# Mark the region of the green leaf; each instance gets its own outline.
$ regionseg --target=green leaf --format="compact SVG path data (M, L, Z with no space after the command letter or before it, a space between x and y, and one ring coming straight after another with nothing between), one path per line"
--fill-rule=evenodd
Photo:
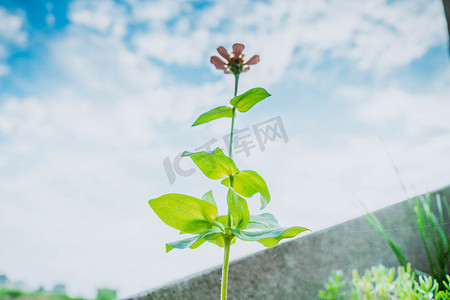
M209 229L204 231L197 235L189 238L173 242L167 243L166 244L166 252L168 252L173 249L175 248L180 249L184 249L189 247L192 249L194 249L201 245L206 239L209 236L222 233L219 229L213 228L214 229Z
M179 194L167 194L157 198L149 200L150 205L154 211L162 221L173 228L181 230L182 233L199 233L211 227L218 215L218 212L216 207L207 201L198 199L190 196Z
M256 215L251 215L249 219L249 222L246 228L269 229L279 227L278 221L276 219L272 214L268 213L262 213L264 214Z
M220 223L225 227L229 226L227 224L227 215L223 215L218 217L217 216L216 220L219 224Z
M231 229L232 233L237 237L242 240L247 241L257 241L262 244L266 247L272 247L278 244L279 241L286 238L291 238L305 231L309 231L309 229L303 227L295 226L288 228L276 228L259 231L251 231L245 232L238 229Z
M389 244L394 253L395 254L398 261L402 266L406 267L408 263L407 259L405 257L400 249L391 238L379 219L373 214L368 212L365 216L366 220L380 233Z
M217 207L215 200L212 193L212 190L209 191L203 195L201 199L207 201L216 207Z
M439 278L439 273L437 265L434 258L432 246L432 242L431 237L429 233L427 233L427 229L430 226L426 216L425 207L422 205L426 202L420 196L415 198L415 203L414 210L416 214L416 220L419 228L419 232L421 236L427 259L430 266L431 272L434 278ZM425 197L429 198L429 193Z
M232 219L234 227L241 229L245 229L249 221L249 212L246 200L238 195L231 188L228 190L227 199L228 209L229 209Z
M224 246L224 239L222 234L217 236L211 235L213 236L208 237L208 242L214 243L215 244L223 248ZM227 227L228 226L227 224L228 216L226 215L221 215L223 216L218 216L215 221L223 225L223 227ZM235 243L236 239L234 236L231 242L231 245Z
M271 96L265 89L261 88L254 88L240 95L233 98L230 102L237 110L241 112L245 112L247 111L257 103L261 101L270 96Z
M212 224L208 221L204 220L194 220L196 221L191 221L186 224L180 231L180 234L190 233L192 234L196 234L204 231L205 230L212 228Z
M260 193L261 209L266 207L270 200L270 195L266 184L263 178L259 174L254 171L247 170L238 173L233 176L233 187L236 192L241 195L245 197L251 197L256 193ZM221 183L229 187L230 183L230 178L225 178Z
M213 109L199 116L192 126L195 126L206 123L219 118L226 117L232 117L232 108L225 106L221 106Z
M218 234L214 234L205 238L205 241L207 241L217 245L218 246L223 248L225 244L224 237L222 233L216 233Z
M213 234L203 237L205 238L200 239L193 244L189 248L193 249L197 248L205 242L207 242L206 241L214 244L222 248L224 248L225 244L224 238L222 233L211 233ZM231 245L235 243L236 239L236 237L235 236L231 242Z
M212 235L211 237L208 237L207 241L212 243L222 248L224 248L225 243L224 240L223 234L222 234L215 236L216 235ZM231 245L235 244L236 240L236 236L235 238L234 236L231 242Z
M232 159L225 155L220 148L216 148L212 153L203 151L193 153L185 151L182 156L190 156L194 162L199 168L208 178L215 179L222 179L230 176L234 174L239 172Z
M189 248L191 249L195 249L202 245L202 244L206 242L206 239L204 238L202 238L198 240L192 244ZM170 251L174 247L170 246L171 247L168 251L168 246L166 243L166 253Z

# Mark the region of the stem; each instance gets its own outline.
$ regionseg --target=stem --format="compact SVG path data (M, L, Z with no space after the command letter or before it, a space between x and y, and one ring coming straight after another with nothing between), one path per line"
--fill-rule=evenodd
M227 227L230 228L231 228L232 224L231 217L232 219L230 211L228 211L227 218ZM230 180L230 185L231 189L233 187L234 177L232 174L229 178Z
M236 113L236 109L237 108L233 107L232 112L232 117L231 130L229 148L229 157L232 158L232 148L233 138L234 126L234 122ZM234 97L236 97L238 88L239 76L239 74L235 75L235 82Z
M228 274L229 256L230 252L231 240L229 236L228 235L224 237L225 244L224 245L224 257L223 261L222 280L221 300L226 300L227 298L227 284Z
M232 111L232 115L231 132L229 146L229 157L232 158L232 149L233 137L234 127L235 113L236 109L237 108L233 107Z
M237 95L238 85L239 78L239 74L238 74L236 75L235 76L235 84L234 97L238 96Z
M221 296L221 300L227 300L227 291L228 271L230 250L231 242L234 236L231 233L229 229L232 225L231 220L231 215L229 210L228 212L227 217L227 228L225 229L224 244L224 255L222 273L222 281ZM229 157L232 158L232 149L234 126L234 122L236 114L236 109L237 108L233 107L232 112L232 117L230 138L229 149ZM235 75L235 82L234 97L236 97L238 88L239 74ZM230 187L233 188L233 176L230 176Z
M224 226L220 223L216 221L215 221L213 225L222 230L222 231L226 231L225 230Z

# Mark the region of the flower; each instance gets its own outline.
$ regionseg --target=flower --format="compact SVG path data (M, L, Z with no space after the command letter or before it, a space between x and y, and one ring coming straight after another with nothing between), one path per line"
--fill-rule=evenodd
M221 46L217 48L218 53L224 58L225 58L226 62L225 62L217 56L211 56L211 62L217 69L222 70L227 74L231 74L238 75L242 72L246 72L251 68L247 65L254 65L258 63L260 59L258 54L251 57L248 61L244 63L244 54L241 53L244 49L244 45L237 43L232 46L233 50L230 56L225 48Z

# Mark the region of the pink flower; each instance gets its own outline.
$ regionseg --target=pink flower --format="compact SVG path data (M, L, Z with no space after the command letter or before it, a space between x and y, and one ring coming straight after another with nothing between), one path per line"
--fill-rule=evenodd
M211 56L211 63L217 68L215 69L223 70L225 73L230 74L238 75L242 72L246 72L250 69L249 65L254 65L258 63L260 59L258 54L251 57L248 61L244 63L244 54L241 53L244 49L244 45L237 43L233 45L233 50L230 56L225 48L221 46L217 48L218 53L227 61L225 62L217 56Z

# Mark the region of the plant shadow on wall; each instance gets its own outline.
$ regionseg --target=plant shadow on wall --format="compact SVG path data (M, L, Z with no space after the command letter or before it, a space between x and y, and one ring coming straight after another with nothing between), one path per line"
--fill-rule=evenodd
M232 54L228 53L224 47L220 47L216 50L226 61L216 56L211 56L211 62L217 69L222 70L227 74L233 74L235 78L234 96L230 101L231 106L223 106L217 107L199 116L192 126L201 125L220 118L231 118L231 127L228 156L219 148L211 152L184 152L183 156L189 156L199 169L209 178L215 180L221 180L221 184L228 189L227 198L228 213L220 216L211 190L204 194L201 199L186 195L171 193L148 201L153 210L164 223L180 231L180 234L191 234L195 235L179 241L167 243L166 248L167 253L173 249L197 248L205 242L211 242L224 249L222 272L221 295L222 300L227 299L227 285L230 248L237 238L246 241L258 242L267 247L272 247L278 244L280 240L293 237L309 229L297 226L289 227L280 227L275 217L269 213L250 215L246 200L256 194L260 194L261 210L267 206L270 200L270 194L265 181L257 172L250 170L240 171L232 159L233 134L236 114L247 112L256 104L270 96L266 90L259 87L251 89L242 94L237 94L240 75L250 69L249 65L255 65L260 61L259 56L255 55L244 63L243 44L234 44Z

